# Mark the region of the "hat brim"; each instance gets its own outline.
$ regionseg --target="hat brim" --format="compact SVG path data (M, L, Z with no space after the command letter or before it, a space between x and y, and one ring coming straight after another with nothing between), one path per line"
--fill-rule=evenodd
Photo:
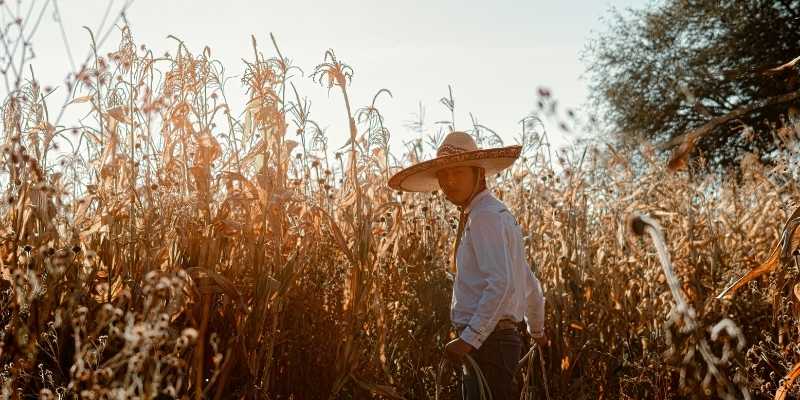
M521 146L510 146L494 149L484 149L439 157L413 165L398 172L391 177L388 184L392 189L413 192L428 192L440 190L436 173L442 169L461 166L473 166L484 168L487 176L495 174L511 166L521 153Z

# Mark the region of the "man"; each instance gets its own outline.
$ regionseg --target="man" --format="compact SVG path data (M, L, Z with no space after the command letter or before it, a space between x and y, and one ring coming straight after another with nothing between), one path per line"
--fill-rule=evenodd
M435 159L416 164L397 173L389 180L389 186L397 190L414 191L430 191L441 190L449 201L461 210L451 266L455 271L451 309L451 319L459 335L445 346L446 356L465 365L462 391L465 399L480 399L478 374L465 359L466 354L475 360L487 382L494 400L512 399L516 397L513 381L517 366L522 354L522 339L517 327L525 318L528 332L538 344L545 345L544 324L544 300L540 283L527 264L521 231L514 218L504 204L487 190L485 176L491 176L511 166L520 155L520 146L491 149L478 149L472 137L462 132L451 132L439 148Z

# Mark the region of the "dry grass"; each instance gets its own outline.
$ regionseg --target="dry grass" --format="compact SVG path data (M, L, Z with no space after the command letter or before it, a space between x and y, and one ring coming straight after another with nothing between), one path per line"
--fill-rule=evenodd
M228 108L222 86L224 71L207 50L195 54L180 41L174 54L160 57L138 46L124 30L119 51L96 58L74 81L73 107L90 107L90 122L77 128L53 126L40 87L29 81L4 102L0 178L3 194L0 246L0 391L4 398L361 398L376 396L418 399L434 397L442 347L451 335L448 318L450 287L444 267L455 215L441 196L397 194L385 187L392 165L418 159L423 148L413 146L398 160L393 158L375 97L368 106L353 112L347 90L353 71L330 51L312 77L344 98L351 139L345 154L328 159L327 140L308 113L308 104L290 83L301 76L273 44L275 57L265 57L255 40L242 82L250 99L240 115ZM551 398L655 398L745 396L770 397L800 354L797 323L798 299L791 293L799 272L793 263L743 287L732 301L717 301L714 297L737 277L767 258L798 191L792 170L749 164L740 179L696 179L667 171L650 149L592 147L563 158L556 174L538 137L526 137L526 157L491 186L513 210L528 237L529 260L545 286L548 305L546 328L552 342L544 356ZM648 213L663 226L676 277L690 307L674 311L674 299L651 243L627 233L626 220L635 213ZM529 376L533 397L544 397L538 364ZM443 398L454 397L452 371L444 371ZM698 354L703 342L711 354Z

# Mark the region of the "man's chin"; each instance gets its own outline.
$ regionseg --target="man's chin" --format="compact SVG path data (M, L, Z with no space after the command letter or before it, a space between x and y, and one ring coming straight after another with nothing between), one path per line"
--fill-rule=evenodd
M446 196L447 200L455 205L459 205L463 203L463 199L454 197L452 196Z

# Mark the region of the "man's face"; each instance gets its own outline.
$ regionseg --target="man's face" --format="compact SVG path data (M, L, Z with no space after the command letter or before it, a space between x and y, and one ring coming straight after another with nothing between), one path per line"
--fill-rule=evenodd
M476 180L475 173L472 167L466 166L459 166L444 169L437 172L437 176L440 187L448 200L457 205L463 205L468 199L472 192Z

